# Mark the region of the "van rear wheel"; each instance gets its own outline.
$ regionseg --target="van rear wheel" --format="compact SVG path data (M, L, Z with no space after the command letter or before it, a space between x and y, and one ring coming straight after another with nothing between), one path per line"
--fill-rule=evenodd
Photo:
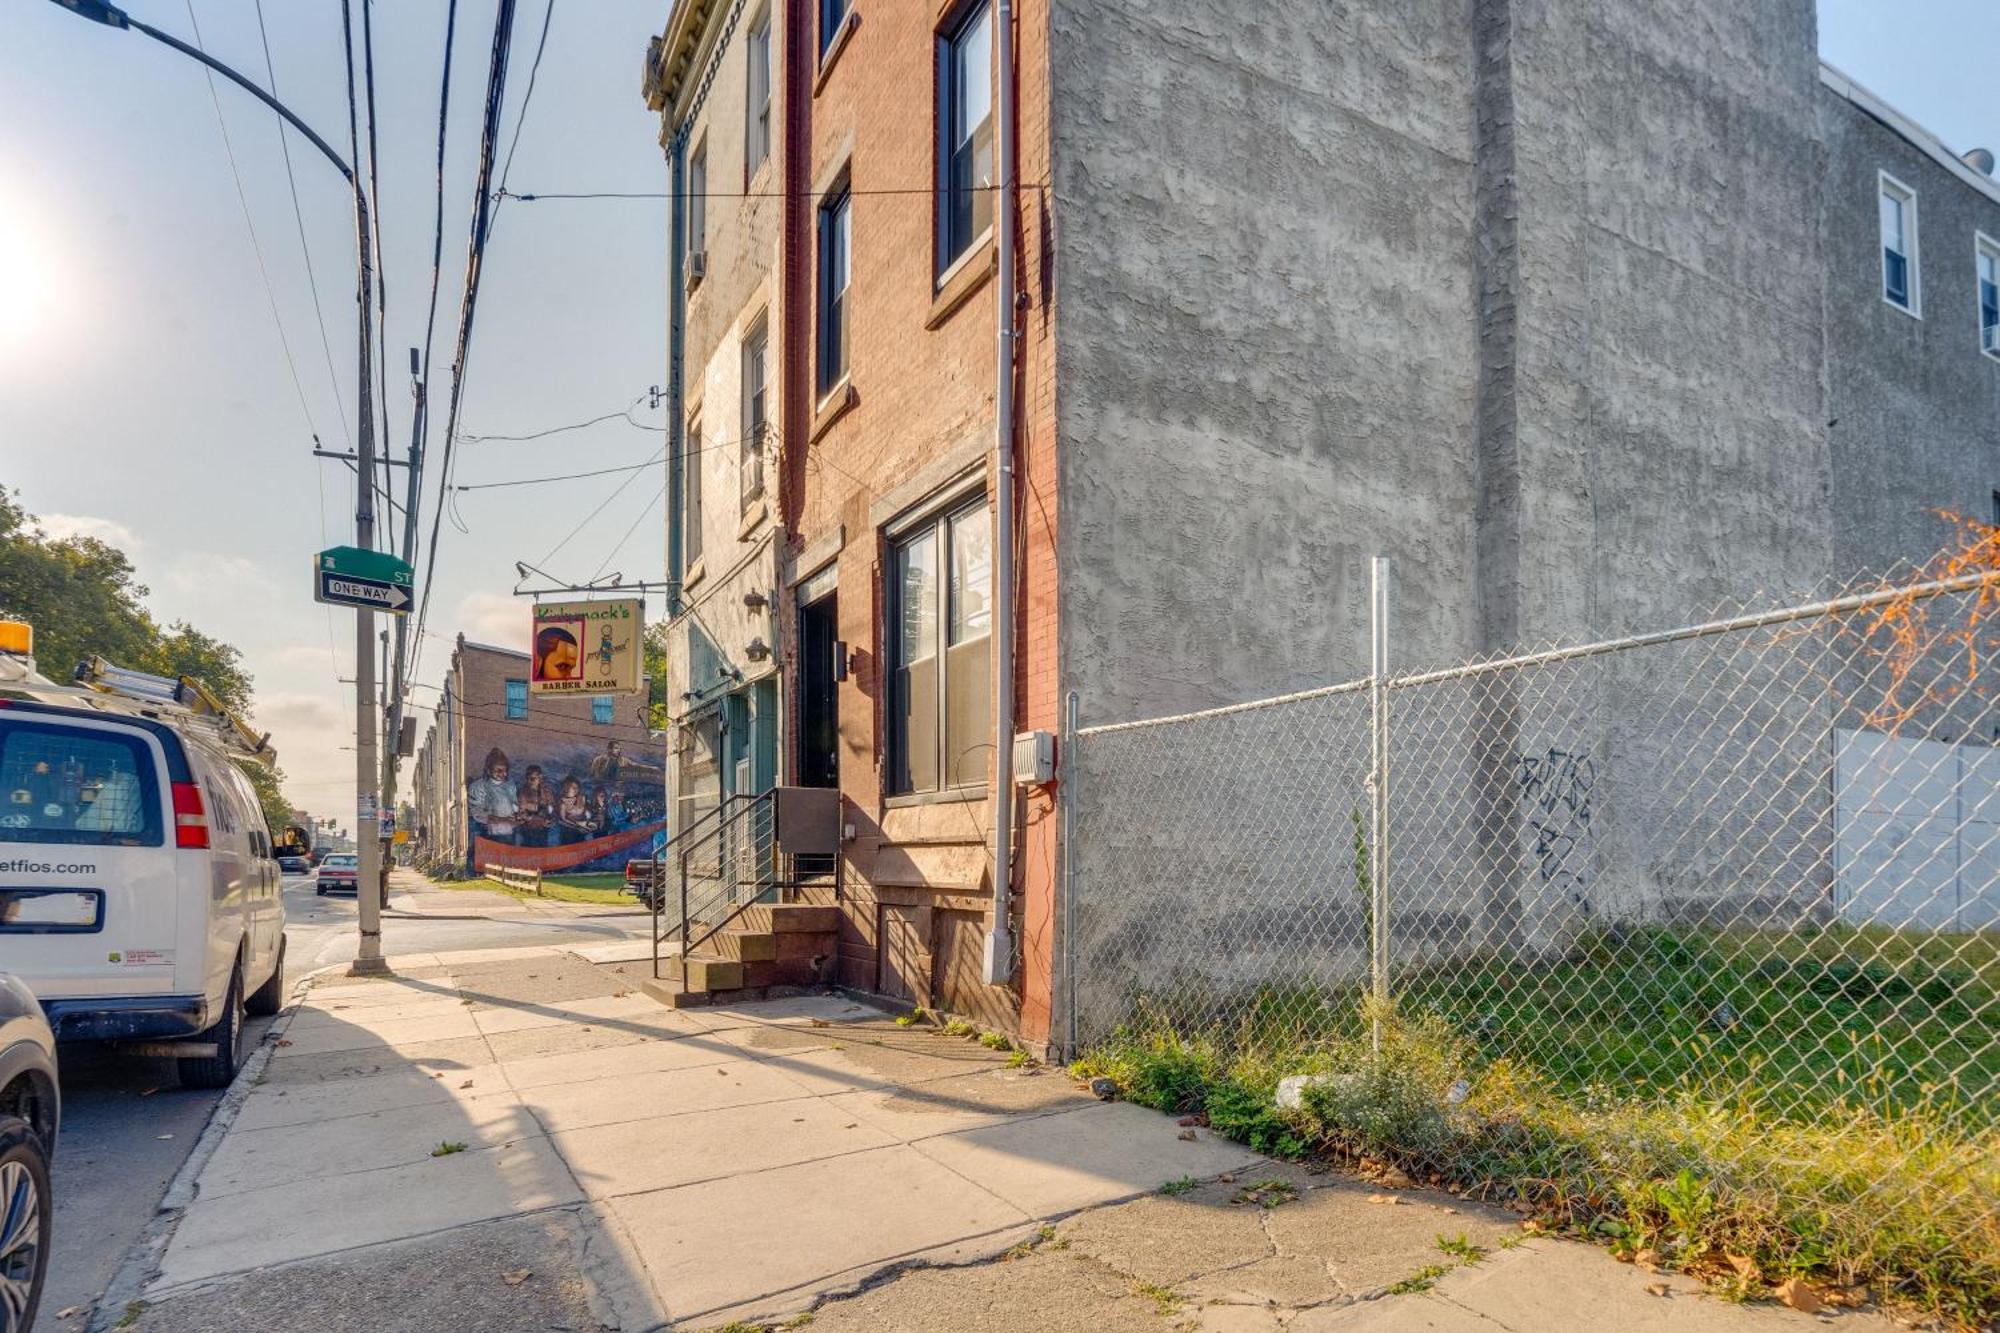
M286 957L286 938L281 934L275 967L267 981L251 994L246 1005L247 1013L252 1016L267 1017L277 1014L283 1005L283 980Z
M212 1025L193 1040L215 1043L215 1056L178 1059L179 1076L183 1087L211 1089L225 1088L232 1082L240 1065L243 1011L242 974L240 965L231 980L222 1015Z

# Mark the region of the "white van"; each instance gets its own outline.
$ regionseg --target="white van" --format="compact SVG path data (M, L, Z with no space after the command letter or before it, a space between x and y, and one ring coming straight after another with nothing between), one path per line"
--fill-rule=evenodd
M0 971L18 975L40 1000L58 1039L129 1042L177 1058L183 1084L215 1088L231 1082L243 1056L242 1016L275 1013L281 1005L285 939L280 867L255 791L220 743L176 719L177 709L111 708L0 697Z

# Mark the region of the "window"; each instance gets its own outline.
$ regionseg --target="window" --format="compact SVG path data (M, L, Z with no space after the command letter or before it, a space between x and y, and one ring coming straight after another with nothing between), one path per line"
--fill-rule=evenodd
M745 508L763 492L762 450L767 423L768 338L766 327L761 324L746 340L743 349L743 393L744 399L739 459L742 503Z
M33 722L0 722L0 842L125 846L160 846L164 840L164 825L154 757L146 741L136 735Z
M707 175L705 142L692 154L688 174L687 244L690 254L705 254ZM699 279L699 275L690 271L690 286Z
M614 699L610 696L597 696L592 698L592 723L599 726L608 726L614 723Z
M2000 359L2000 242L1983 234L1976 234L1976 278L1980 341L1979 346L1986 353Z
M746 180L753 177L769 156L771 145L771 38L770 17L768 11L756 20L749 32L747 40L747 60Z
M819 35L819 48L822 57L839 36L850 12L852 0L820 0L819 7L820 28Z
M888 724L892 793L923 792L985 783L991 768L989 640L990 636L991 516L983 498L949 511L898 538L892 545L888 648L892 656L891 694Z
M683 505L682 540L682 568L683 576L701 560L703 549L702 475L703 450L700 421L694 420L688 426L682 469Z
M840 382L848 372L848 311L847 294L851 273L851 194L846 187L823 203L819 211L818 244L819 255L818 276L818 385L821 395Z
M526 718L528 713L528 685L525 680L509 679L505 681L505 715L507 719L517 720Z
M1915 315L1920 313L1920 284L1916 194L1886 173L1881 173L1879 203L1884 301Z
M938 267L942 271L958 259L992 225L994 153L992 114L993 83L990 9L982 0L941 36L938 43L939 161Z

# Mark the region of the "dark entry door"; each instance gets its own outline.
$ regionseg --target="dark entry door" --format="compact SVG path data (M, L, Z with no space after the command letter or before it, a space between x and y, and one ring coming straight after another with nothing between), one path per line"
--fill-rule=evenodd
M833 787L839 786L836 647L837 624L836 593L829 593L800 609L800 726L799 783L804 786Z

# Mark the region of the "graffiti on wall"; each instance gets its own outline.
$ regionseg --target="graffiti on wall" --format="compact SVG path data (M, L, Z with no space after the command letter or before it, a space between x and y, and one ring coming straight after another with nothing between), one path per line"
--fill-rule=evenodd
M1532 836L1536 867L1543 889L1568 894L1577 906L1587 909L1588 845L1596 767L1588 755L1552 747L1540 754L1517 756L1516 773L1522 792L1529 802L1528 827Z
M512 751L495 745L480 761L479 770L467 782L470 869L476 872L488 865L548 871L592 872L621 870L627 859L652 853L665 837L663 754L658 747L618 741L568 743L557 737L526 736Z

